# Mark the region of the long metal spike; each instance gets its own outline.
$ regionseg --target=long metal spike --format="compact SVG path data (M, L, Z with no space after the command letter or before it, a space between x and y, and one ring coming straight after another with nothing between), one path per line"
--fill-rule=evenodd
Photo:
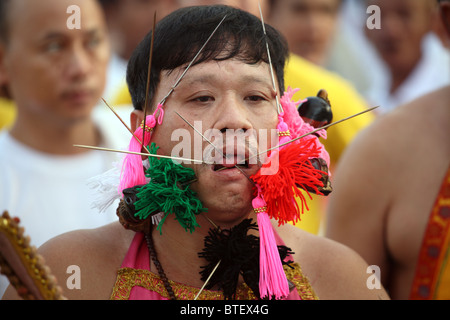
M136 140L137 142L141 144L142 143L140 139L135 135L131 129L118 114L106 101L103 97L102 99L105 104L115 115L121 122L125 127L132 135ZM144 150L149 153L149 152L145 147Z
M150 84L151 70L153 55L153 51L155 35L156 21L156 12L155 10L154 16L152 33L150 49L149 56L149 61L147 77L146 90L146 95L144 105L144 116L143 125L142 144L141 142L143 150L144 148L145 132L147 112L148 108L149 98Z
M160 104L163 105L167 99L173 92L176 88L197 59L198 57L209 42L214 35L218 29L222 24L226 18L226 14L216 27L197 53L181 75L166 95L161 101Z
M277 90L276 84L275 77L273 69L273 65L270 51L266 29L262 10L261 7L260 1L258 1L258 4L263 31L264 32L266 48L268 57L271 76L272 80L273 90L274 90L276 94L276 99L278 115L279 114L283 113L283 109L280 102L278 88Z
M199 131L182 116L177 112L175 111L176 114L185 122L206 141L218 152L222 155L223 158L228 158L228 156L223 154L224 153L220 150L208 139ZM253 185L254 183L254 181L237 165L233 166L240 171ZM218 172L220 170L219 168Z
M151 154L121 150L106 148L92 146L82 145L74 145L74 147L88 149L101 151L110 152L120 153L127 154L138 155L157 158L171 159L173 160L189 162L189 161L199 163L210 165L212 165L212 163L208 163L200 160L191 159L187 158L177 157L168 156Z
M220 153L224 158L226 157L222 152L221 150L220 150L207 138L196 128L186 119L180 114L176 111L174 112L187 124L197 133L206 141L212 146L213 146L215 150Z
M195 297L194 300L197 300L198 298L205 288L214 274L218 268L222 260L220 260L212 271L211 273Z

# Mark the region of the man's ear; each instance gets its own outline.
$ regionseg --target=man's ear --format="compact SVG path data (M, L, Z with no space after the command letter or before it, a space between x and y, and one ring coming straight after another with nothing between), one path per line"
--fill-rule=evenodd
M132 131L135 132L138 127L140 126L144 119L144 112L141 110L137 110L135 109L130 115L130 122Z

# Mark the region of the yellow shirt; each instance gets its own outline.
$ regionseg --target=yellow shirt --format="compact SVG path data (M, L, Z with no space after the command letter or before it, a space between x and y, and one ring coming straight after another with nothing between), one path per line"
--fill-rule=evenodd
M10 100L4 98L0 98L0 130L10 127L15 119L16 115L16 109L14 103Z
M112 101L112 106L128 105L132 104L131 96L130 95L127 85L125 85L121 87L121 88L114 97Z
M333 121L337 121L360 112L368 108L364 100L349 83L338 75L317 66L296 55L291 55L287 64L285 71L285 86L301 90L294 95L294 100L300 100L312 96L316 96L320 89L327 90L331 104L333 113ZM371 123L374 118L373 114L368 113L332 127L328 129L328 139L322 141L330 155L332 170L345 148L352 140L359 131ZM326 197L312 195L314 200L308 201L309 211L301 216L301 221L295 225L314 234L318 234L324 213L326 201ZM118 92L117 96L113 101L113 106L119 106L122 104L131 104L131 98L127 87L125 86Z

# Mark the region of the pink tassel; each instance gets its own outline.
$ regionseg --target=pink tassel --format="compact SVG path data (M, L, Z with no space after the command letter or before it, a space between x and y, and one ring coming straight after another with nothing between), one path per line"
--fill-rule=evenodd
M269 216L266 211L267 207L266 203L262 197L260 187L257 186L259 190L258 195L252 202L254 210L257 214L257 220L260 236L260 271L259 286L261 298L269 297L270 298L281 299L287 297L289 294L289 285L282 264Z
M121 179L119 186L119 192L122 196L122 190L133 187L137 185L142 185L146 183L146 179L141 156L139 155L128 154L125 158L122 167ZM141 152L142 145L142 141L138 141L135 137L141 140L144 135L144 140L143 142L144 148L150 144L152 135L152 130L156 125L156 123L161 124L164 117L164 112L161 104L159 104L153 115L147 116L146 123L145 134L143 134L144 131L143 124L135 131L129 145L128 151L135 152ZM158 111L159 115L157 116Z

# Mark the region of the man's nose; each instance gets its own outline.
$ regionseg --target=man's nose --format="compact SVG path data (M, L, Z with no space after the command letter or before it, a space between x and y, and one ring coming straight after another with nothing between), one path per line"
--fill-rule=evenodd
M239 101L238 97L228 97L222 101L216 114L216 118L217 120L214 127L219 130L223 133L227 130L244 131L244 132L252 128L252 125L249 118L249 113L243 101Z
M83 78L89 73L93 66L90 56L86 49L82 47L77 45L78 46L74 46L70 54L67 71L68 76L71 78L77 78L75 79Z

